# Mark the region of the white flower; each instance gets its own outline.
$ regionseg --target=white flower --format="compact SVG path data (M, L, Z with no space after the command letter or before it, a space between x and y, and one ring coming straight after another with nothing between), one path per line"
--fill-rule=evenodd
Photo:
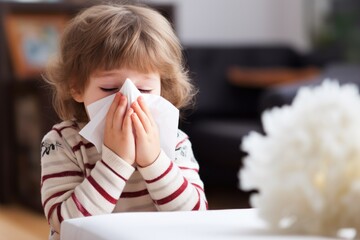
M258 208L260 216L268 222L271 227L306 234L314 234L335 235L340 228L353 228L360 234L360 98L357 86L353 84L348 84L340 86L338 82L326 80L319 87L304 87L300 89L291 106L286 106L265 111L262 116L262 120L265 136L253 131L243 139L242 148L248 154L244 159L244 167L239 172L240 187L244 190L258 190L251 197L251 206Z

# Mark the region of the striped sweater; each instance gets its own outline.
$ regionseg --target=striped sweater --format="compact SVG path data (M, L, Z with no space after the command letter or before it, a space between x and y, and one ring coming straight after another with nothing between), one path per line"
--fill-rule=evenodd
M179 130L177 138L176 155L174 160L169 159L162 150L154 163L144 168L131 166L104 145L101 154L97 152L95 146L82 137L79 132L85 124L77 123L73 121L65 121L54 126L52 130L43 137L41 153L41 167L42 171L41 186L41 196L45 215L51 227L50 239L59 239L60 227L61 222L66 219L117 212L134 211L166 211L203 210L207 209L207 202L203 188L203 184L198 173L199 167L193 155L190 142L186 134Z

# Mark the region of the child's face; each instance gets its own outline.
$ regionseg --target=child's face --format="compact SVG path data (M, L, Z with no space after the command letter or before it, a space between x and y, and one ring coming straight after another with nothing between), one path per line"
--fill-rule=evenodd
M160 95L161 91L161 82L159 73L142 73L135 70L128 69L124 68L117 69L108 71L96 71L90 75L89 83L82 94L74 94L73 97L76 101L81 102L86 106L98 100L113 94L119 91L121 87L127 78L131 79L135 86L138 88L140 92L145 93Z

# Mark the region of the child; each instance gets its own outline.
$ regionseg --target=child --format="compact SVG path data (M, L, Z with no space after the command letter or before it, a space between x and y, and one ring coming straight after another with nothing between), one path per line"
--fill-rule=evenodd
M127 110L127 98L118 92L125 79L129 78L141 92L161 95L178 108L183 108L189 104L194 92L184 68L180 44L167 20L157 12L144 6L124 5L101 5L91 7L74 18L66 28L63 36L59 55L55 62L47 68L46 80L54 89L54 107L63 122L54 126L50 132L43 138L41 157L42 176L41 183L42 202L45 214L51 226L51 239L59 239L61 221L72 218L127 211L166 211L203 210L207 209L207 203L203 188L203 184L198 174L198 164L194 158L188 136L178 129L175 159L169 159L160 147L158 130L149 110L140 96ZM98 100L115 93L116 96L107 114L103 145L101 153L97 152L96 147L78 134L82 127L89 121L85 107Z

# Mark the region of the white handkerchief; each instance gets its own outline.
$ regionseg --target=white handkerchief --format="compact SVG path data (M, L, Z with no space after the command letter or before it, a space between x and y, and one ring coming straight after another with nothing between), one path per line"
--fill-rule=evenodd
M160 136L160 143L161 147L170 159L175 159L175 151L177 135L179 115L179 110L165 99L158 95L146 94L142 94L135 86L130 79L126 79L120 91L124 95L128 98L128 106L137 99L138 96L142 95L158 127ZM103 140L106 117L107 113L116 94L114 94L97 101L87 106L87 109L90 120L83 128L80 132L80 134L89 141L94 144L98 151L101 152Z

